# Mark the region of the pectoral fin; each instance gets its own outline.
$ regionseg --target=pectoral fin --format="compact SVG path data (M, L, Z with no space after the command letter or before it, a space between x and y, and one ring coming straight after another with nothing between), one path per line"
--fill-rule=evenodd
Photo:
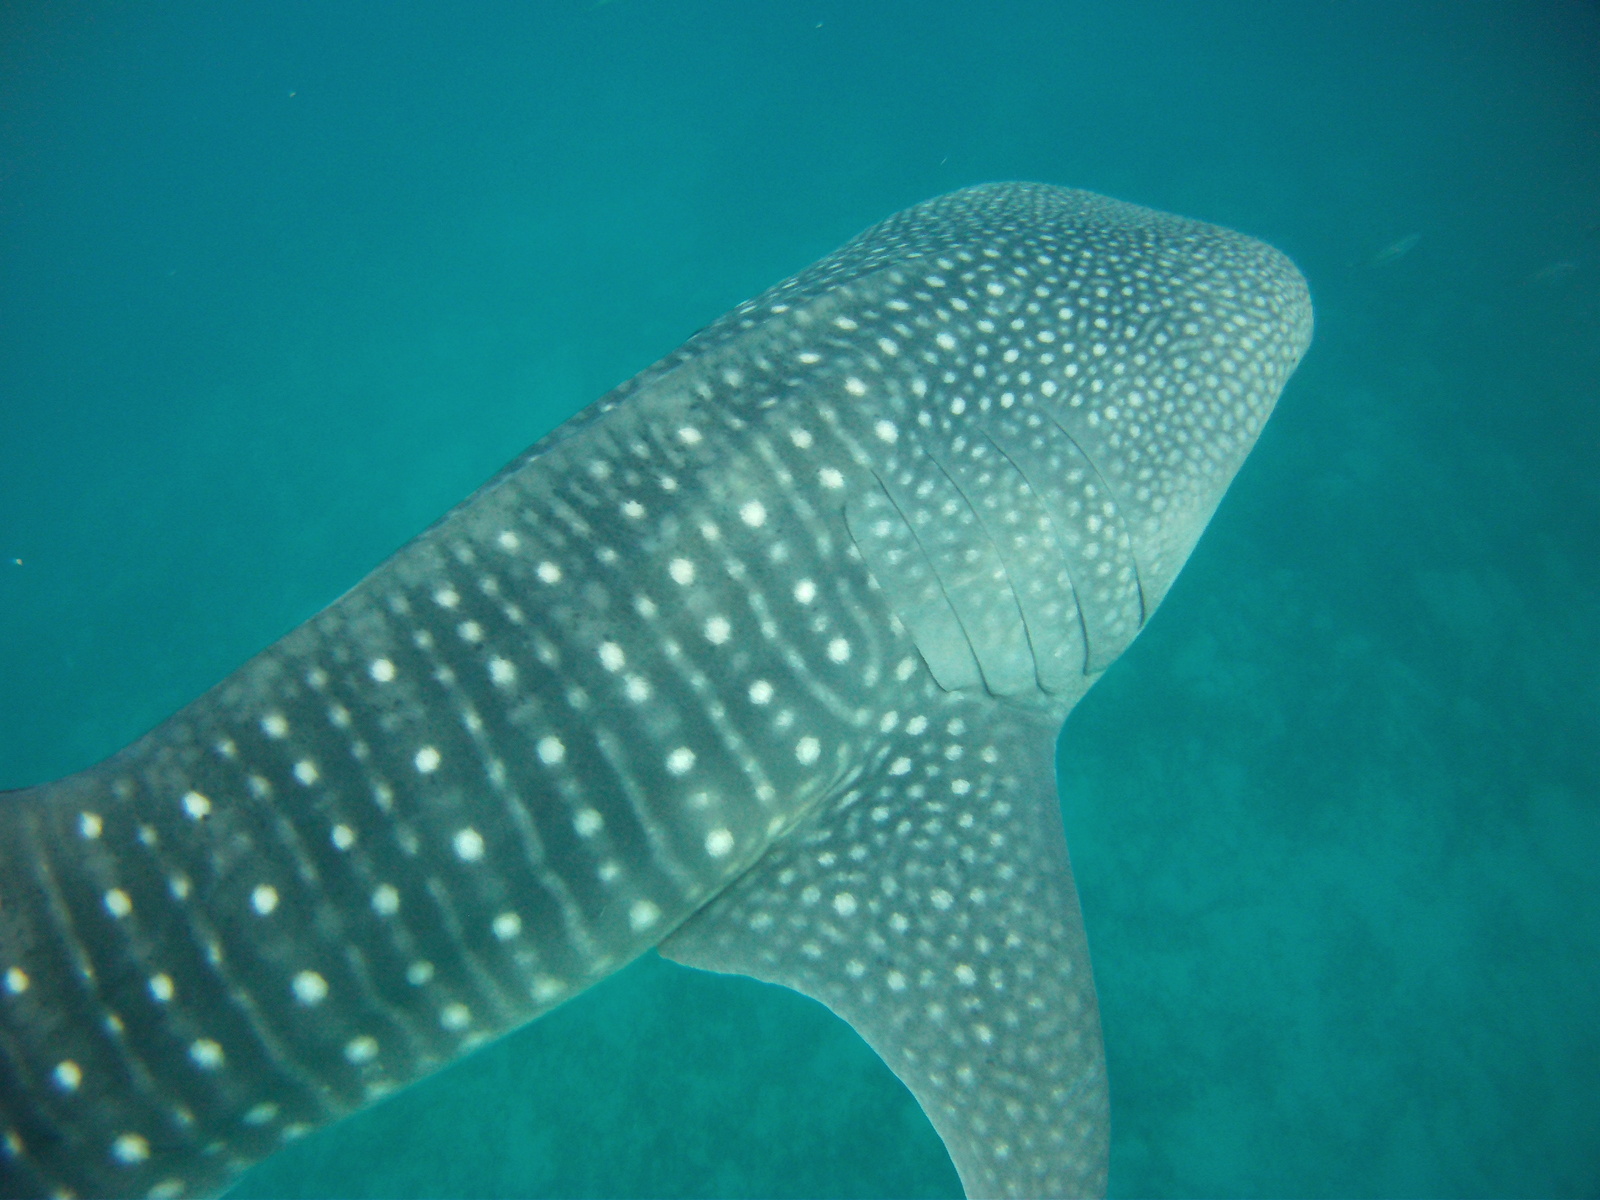
M969 1196L1088 1196L1105 1190L1109 1125L1105 1068L1088 950L1062 831L1053 766L1054 735L984 701L953 701L937 716L904 723L860 776L829 799L733 886L662 944L662 952L684 964L783 984L821 1001L852 1025L912 1091L946 1144Z

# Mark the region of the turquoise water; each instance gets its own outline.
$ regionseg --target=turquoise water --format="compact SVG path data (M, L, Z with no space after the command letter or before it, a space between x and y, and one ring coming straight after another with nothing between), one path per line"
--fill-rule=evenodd
M332 598L536 437L712 319L897 208L973 181L1023 177L1079 186L1244 229L1293 255L1317 301L1317 342L1160 615L1070 719L1059 750L1064 812L1095 958L1113 1089L1112 1193L1123 1196L1527 1196L1600 1194L1600 112L1600 7L1577 3L705 3L540 0L518 4L26 4L0 11L0 787L30 784L86 766L130 741ZM237 1185L243 1196L934 1196L960 1193L940 1143L908 1095L849 1030L808 1000L751 982L694 974L650 957L550 1017L368 1113L294 1145Z

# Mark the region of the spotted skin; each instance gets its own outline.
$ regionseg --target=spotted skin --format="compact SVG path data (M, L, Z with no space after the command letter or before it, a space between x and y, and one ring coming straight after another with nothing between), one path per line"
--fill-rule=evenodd
M1105 1188L1106 1088L1091 974L1056 805L1050 750L1065 714L1154 611L1258 432L1311 334L1305 284L1282 255L1236 234L1063 188L1005 183L970 189L907 210L722 320L549 436L334 604L135 744L95 768L0 802L0 1193L175 1196L212 1192L287 1140L379 1097L561 1002L657 943L681 961L775 979L817 996L861 1030L925 1105L972 1194L1091 1194Z

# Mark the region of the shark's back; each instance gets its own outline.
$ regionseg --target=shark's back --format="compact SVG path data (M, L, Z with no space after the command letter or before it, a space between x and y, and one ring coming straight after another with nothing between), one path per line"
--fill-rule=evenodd
M728 316L549 436L346 595L152 733L100 766L0 803L0 1192L172 1195L215 1190L250 1161L556 1005L656 943L682 962L776 979L821 998L854 1024L919 1096L972 1191L1039 1195L1103 1189L1107 1130L1104 1069L1086 948L1057 815L1051 753L1059 721L1151 615L1203 527L1310 337L1305 285L1281 254L1226 231L1064 188L1006 183L967 190L907 210Z

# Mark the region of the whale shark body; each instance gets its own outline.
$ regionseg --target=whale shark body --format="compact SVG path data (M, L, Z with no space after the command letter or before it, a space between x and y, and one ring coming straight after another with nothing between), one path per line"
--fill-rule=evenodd
M655 945L678 962L780 982L820 1000L856 1028L914 1093L946 1144L969 1195L1088 1196L1105 1190L1109 1099L1088 950L1060 822L1052 756L1061 721L1159 605L1309 342L1312 315L1304 280L1279 252L1235 233L1093 195L1034 183L972 187L906 210L727 316L545 438L347 594L148 735L95 768L0 800L0 1194L180 1196L213 1192L287 1140L362 1106L560 1003Z

